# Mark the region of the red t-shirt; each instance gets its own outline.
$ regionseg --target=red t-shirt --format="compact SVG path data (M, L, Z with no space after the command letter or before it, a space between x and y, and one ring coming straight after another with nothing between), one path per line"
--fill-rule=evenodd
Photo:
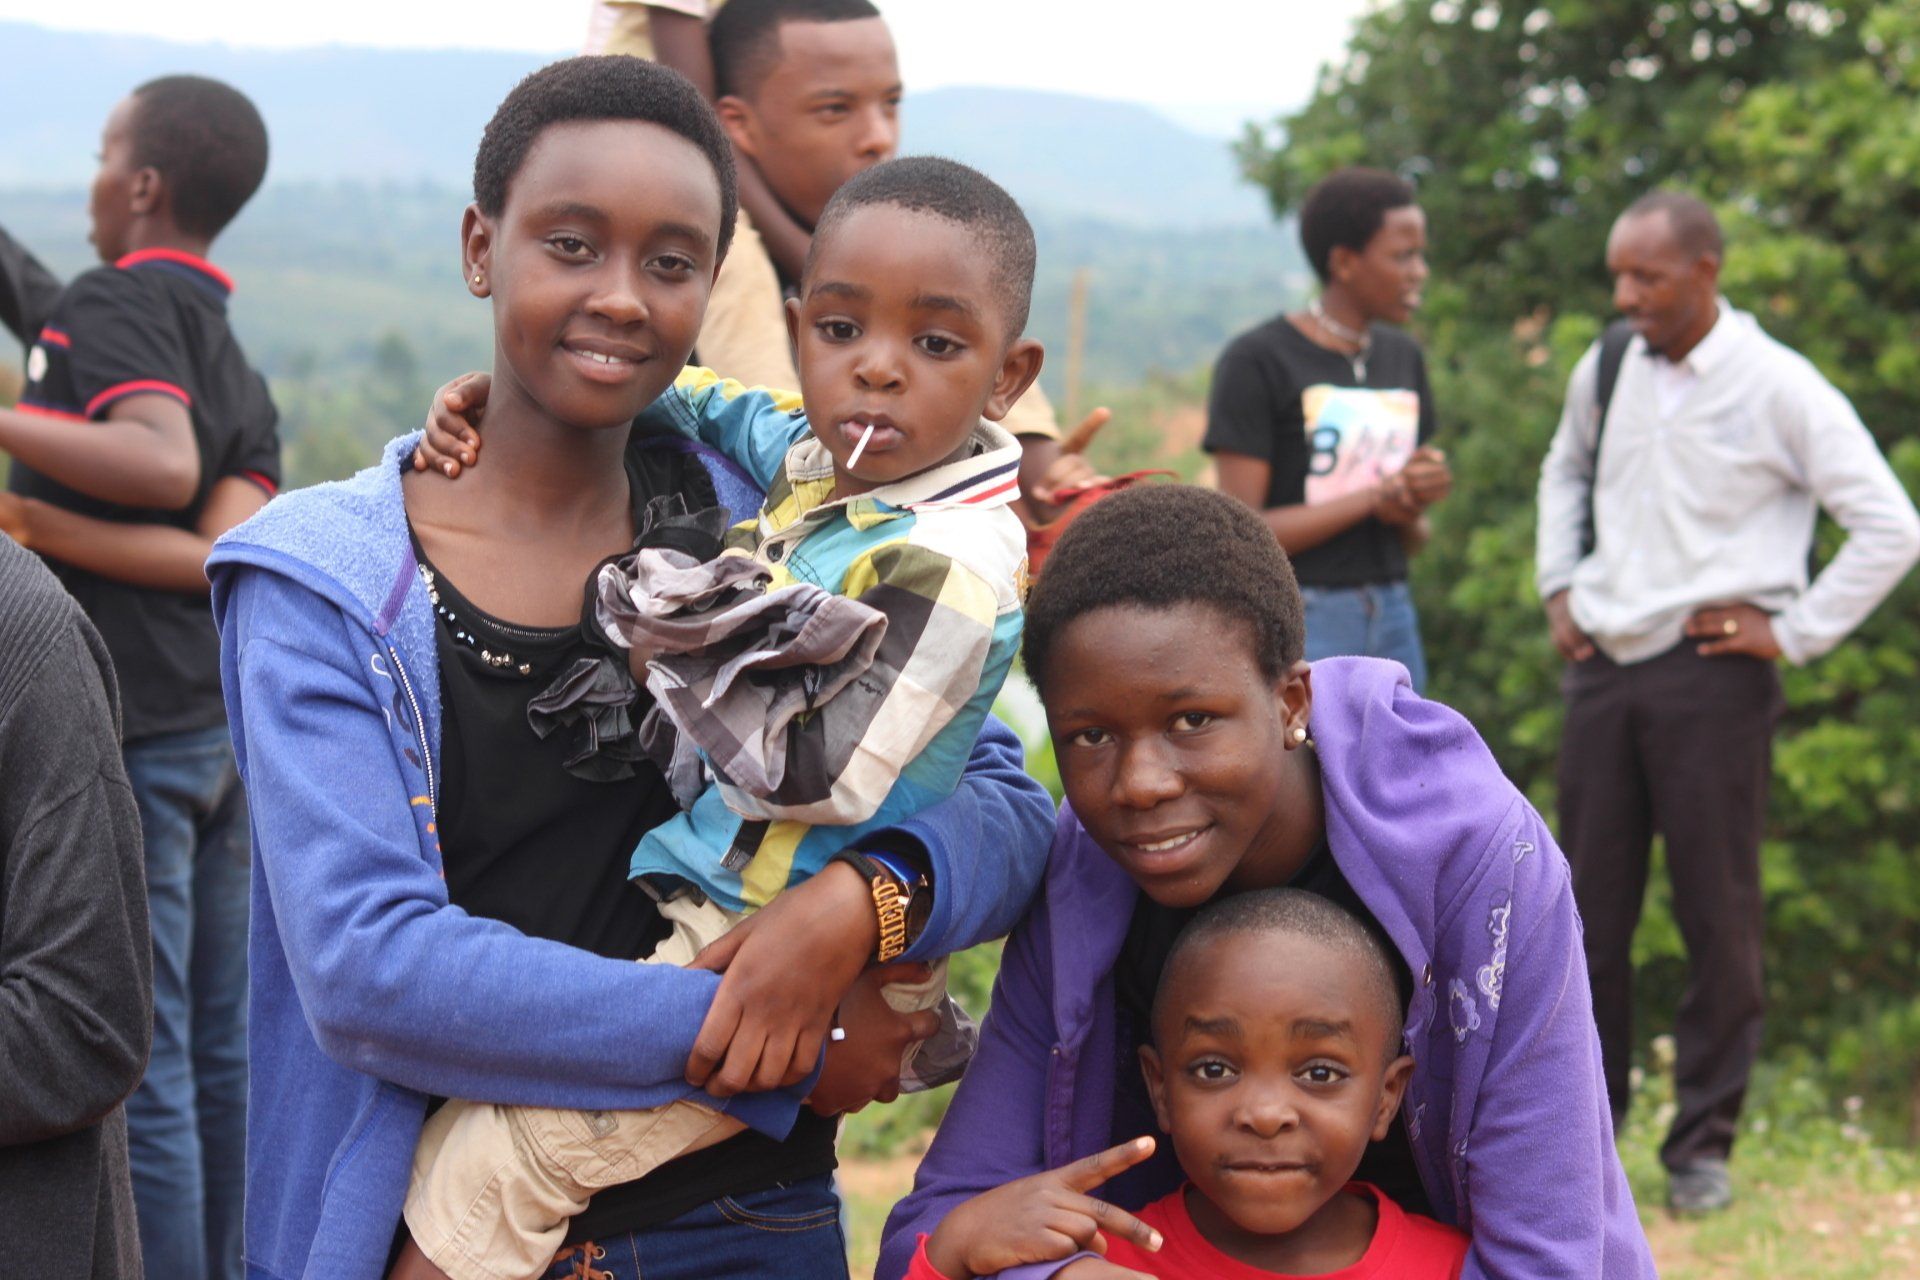
M1349 1267L1317 1275L1313 1280L1458 1280L1469 1245L1465 1234L1425 1217L1409 1215L1369 1184L1352 1183L1348 1190L1373 1197L1380 1213L1373 1239L1360 1259ZM1162 1280L1290 1280L1285 1274L1252 1267L1221 1252L1202 1237L1187 1211L1184 1188L1144 1208L1136 1216L1162 1233L1163 1245L1158 1253L1149 1253L1120 1238L1108 1236L1108 1261ZM947 1280L927 1260L923 1235L906 1280Z

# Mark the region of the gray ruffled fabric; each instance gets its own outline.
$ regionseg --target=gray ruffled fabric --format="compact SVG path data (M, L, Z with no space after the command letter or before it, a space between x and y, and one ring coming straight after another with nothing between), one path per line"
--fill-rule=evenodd
M568 772L591 781L616 781L634 776L634 764L653 758L645 746L645 725L635 720L640 694L623 649L612 647L606 628L596 620L583 623L582 631L598 655L577 660L528 704L528 722L534 733L544 739L557 732L573 733L575 750L562 762ZM711 507L689 513L682 493L674 492L651 499L644 510L635 546L676 547L698 560L718 556L730 516L724 507ZM587 587L589 599L597 598L597 576Z
M788 727L869 670L886 630L886 617L877 610L810 584L796 583L770 591L771 571L745 555L696 558L698 546L649 544L601 569L594 614L612 642L630 650L647 668L646 685L655 702L639 727L639 745L662 769L682 806L690 806L707 784L702 758L721 780L753 796L771 796L785 778Z
M535 734L543 740L555 732L578 728L577 749L562 762L568 772L591 781L615 781L634 776L633 764L648 758L633 718L639 691L620 653L579 659L528 704L528 721Z

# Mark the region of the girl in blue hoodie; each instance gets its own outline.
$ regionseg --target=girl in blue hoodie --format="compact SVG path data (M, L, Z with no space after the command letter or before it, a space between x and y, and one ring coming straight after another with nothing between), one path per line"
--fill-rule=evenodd
M510 94L483 137L462 233L465 283L496 319L488 466L458 486L407 466L416 438L395 440L379 464L349 481L289 494L221 541L210 561L225 691L241 770L255 798L246 1252L251 1277L377 1280L392 1259L413 1150L432 1099L450 1096L596 1111L658 1107L704 1084L749 1131L593 1199L553 1273L602 1277L845 1276L844 1246L830 1183L835 1114L896 1090L901 1054L932 1015L895 1015L878 993L903 967L867 972L879 932L867 883L838 863L756 915L724 973L633 963L663 932L656 910L625 874L638 835L676 811L663 779L638 757L623 694L568 730L543 737L529 729L527 703L596 658L582 615L596 568L629 548L648 498L678 492L692 505L757 506L736 472L681 442L638 435L632 422L685 365L734 222L734 178L726 138L692 86L655 64L613 57L569 60L533 74ZM874 839L924 868L934 885L931 913L904 961L944 954L1010 928L1038 879L1046 837L1046 795L1022 776L1010 734L989 725L956 796ZM836 1016L846 1038L818 1050Z
M1001 1184L1081 1159L1157 1128L1134 1055L1148 1035L1153 994L1174 937L1197 909L1225 894L1286 885L1327 896L1381 931L1403 963L1404 1041L1415 1063L1397 1119L1364 1156L1357 1176L1406 1208L1460 1228L1471 1238L1465 1280L1642 1280L1655 1274L1613 1139L1567 865L1542 822L1461 716L1412 692L1404 668L1384 660L1339 658L1303 663L1302 600L1285 556L1256 513L1215 492L1163 485L1114 495L1089 511L1062 538L1029 602L1024 657L1045 701L1066 794L1042 897L1008 943L977 1053L906 1199L888 1221L878 1275L896 1280L907 1272L917 1241L963 1201ZM1182 1173L1165 1151L1105 1185L1110 1202L1135 1210L1176 1189ZM1132 1275L1089 1253L999 1273L1008 1280L1085 1280Z

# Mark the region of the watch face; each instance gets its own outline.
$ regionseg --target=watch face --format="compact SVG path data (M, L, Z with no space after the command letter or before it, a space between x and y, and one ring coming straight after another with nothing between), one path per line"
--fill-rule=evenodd
M906 914L907 931L910 940L915 939L924 927L931 912L932 896L927 890L928 886L925 879L921 878L908 887L908 896Z

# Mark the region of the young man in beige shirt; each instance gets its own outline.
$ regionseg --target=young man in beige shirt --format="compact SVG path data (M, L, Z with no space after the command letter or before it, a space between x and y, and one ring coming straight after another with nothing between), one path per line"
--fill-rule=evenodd
M786 288L798 278L813 224L842 182L897 153L900 139L899 107L904 91L891 32L870 0L672 0L653 4L599 4L586 51L657 56L713 92L716 108L747 173L757 175L766 197L755 201L752 180L742 182L742 209L732 247L716 282L694 355L699 362L748 386L797 387L785 301ZM1053 493L1100 478L1081 453L1109 414L1098 408L1063 441L1051 403L1036 382L1000 424L1022 443L1021 514L1030 527L1051 517ZM668 25L678 26L697 9L710 15L708 63L683 67Z

